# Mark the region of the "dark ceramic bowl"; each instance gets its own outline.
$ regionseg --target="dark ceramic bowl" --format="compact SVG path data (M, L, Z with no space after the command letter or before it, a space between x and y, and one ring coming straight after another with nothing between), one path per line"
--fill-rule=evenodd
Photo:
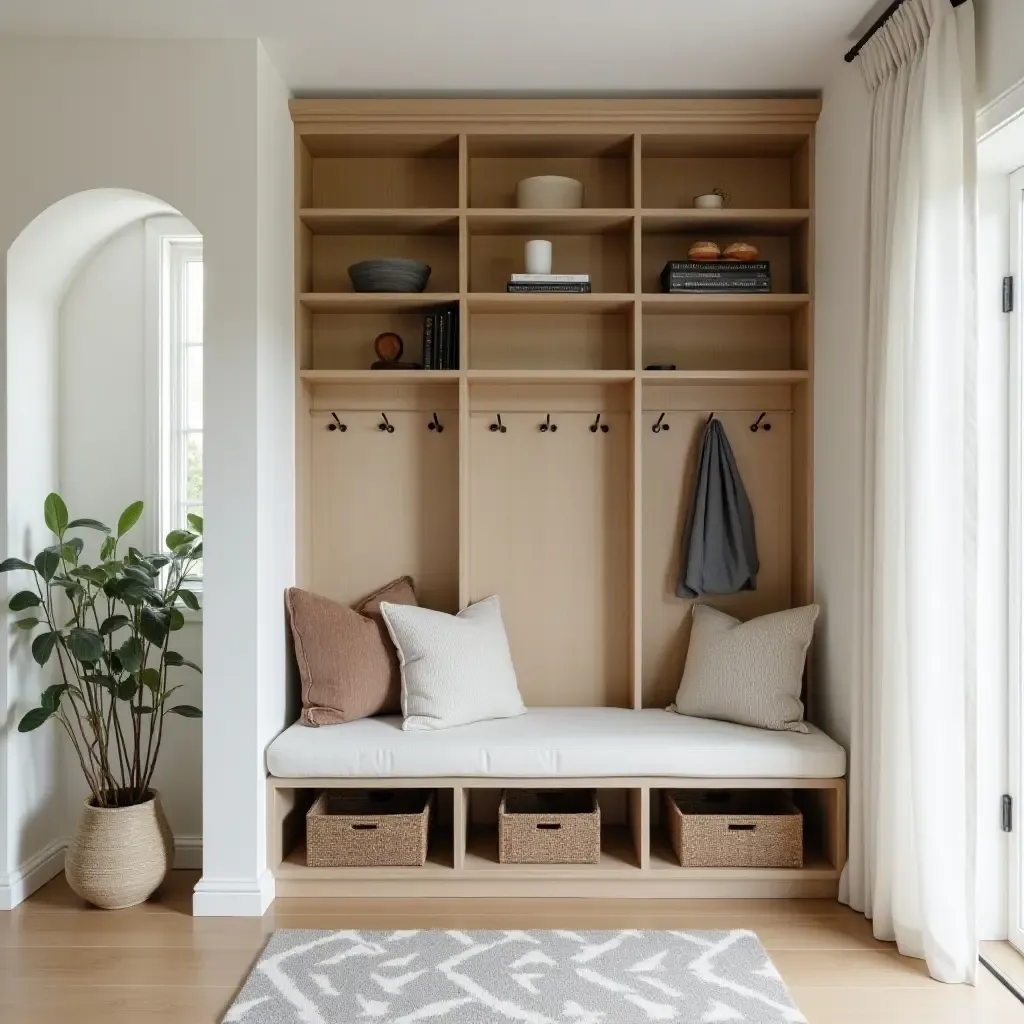
M426 288L431 271L430 266L414 260L398 258L386 258L362 261L352 265L347 269L355 292L422 292Z

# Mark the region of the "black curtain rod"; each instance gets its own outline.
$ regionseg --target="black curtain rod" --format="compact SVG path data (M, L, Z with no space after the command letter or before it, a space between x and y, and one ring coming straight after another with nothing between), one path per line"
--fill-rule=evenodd
M849 63L855 60L863 48L868 42L886 23L905 1L903 0L894 0L878 18L845 56L845 61ZM961 6L967 0L951 0L951 5L955 8Z

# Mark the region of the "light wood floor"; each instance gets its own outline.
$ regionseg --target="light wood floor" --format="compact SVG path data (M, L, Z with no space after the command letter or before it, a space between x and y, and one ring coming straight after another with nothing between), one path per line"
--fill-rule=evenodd
M892 947L874 940L866 920L831 901L708 901L452 900L352 901L308 899L278 900L263 919L197 919L189 916L195 872L174 872L157 900L128 911L106 912L87 908L58 877L12 913L0 913L0 1020L5 1024L154 1024L209 1024L220 1019L268 936L276 928L534 927L611 928L627 927L750 928L757 932L811 1024L1024 1024L1024 1008L984 969L977 989L931 982L919 962L901 958Z

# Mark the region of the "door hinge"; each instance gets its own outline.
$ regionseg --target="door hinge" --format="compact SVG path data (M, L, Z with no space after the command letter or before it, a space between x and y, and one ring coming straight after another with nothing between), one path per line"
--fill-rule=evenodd
M1003 278L1002 297L1002 311L1006 314L1014 311L1014 279L1011 275Z
M1009 795L1003 795L1002 800L1002 830L1005 832L1013 832L1013 798Z

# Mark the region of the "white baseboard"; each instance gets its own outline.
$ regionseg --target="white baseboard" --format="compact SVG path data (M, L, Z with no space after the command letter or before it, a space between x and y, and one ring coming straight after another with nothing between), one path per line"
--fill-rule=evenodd
M60 873L64 866L64 856L67 844L64 839L54 841L24 862L18 869L8 876L0 876L0 911L9 911L14 909L39 888Z
M64 855L69 841L65 839L55 841L24 862L14 873L6 877L0 874L0 911L12 910L22 903L38 889L62 872L64 867ZM202 837L181 836L174 839L175 852L174 869L202 870Z
M195 888L193 898L193 915L199 917L261 917L266 911L275 898L275 881L271 872L267 869L257 880L202 878Z

